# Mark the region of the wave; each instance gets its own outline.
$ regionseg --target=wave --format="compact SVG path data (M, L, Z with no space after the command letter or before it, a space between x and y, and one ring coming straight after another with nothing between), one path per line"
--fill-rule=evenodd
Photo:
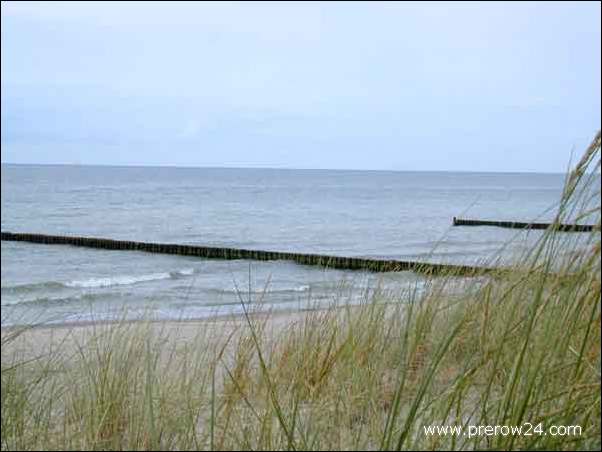
M157 273L142 275L128 275L112 277L96 278L92 278L85 280L78 280L65 283L65 287L76 288L96 288L109 287L123 285L131 285L144 282L172 279L177 279L188 276L192 276L194 273L194 269L190 268L177 271Z
M84 293L84 294L65 296L42 296L28 299L24 298L9 300L3 299L1 305L3 307L23 306L52 304L57 305L75 303L84 301L91 302L97 299L106 297L106 295L97 293L94 294L90 293Z
M122 285L129 285L143 282L166 279L170 279L171 277L170 273L159 273L136 276L119 276L115 277L93 278L82 280L78 280L70 281L64 284L66 287L75 288L98 288Z
M62 283L54 281L46 281L44 282L34 283L22 284L11 286L1 287L2 294L13 294L28 293L43 290L59 290L65 287Z
M189 269L185 269L173 272L169 272L173 279L183 276L191 276L195 274L195 269L191 268L187 268Z
M2 287L2 295L13 295L24 294L39 291L56 291L67 288L101 288L124 285L131 285L143 282L171 279L178 279L191 276L195 274L195 269L191 268L187 268L181 270L169 272L155 273L140 275L126 275L107 277L95 277L83 280L75 280L66 282L50 281Z

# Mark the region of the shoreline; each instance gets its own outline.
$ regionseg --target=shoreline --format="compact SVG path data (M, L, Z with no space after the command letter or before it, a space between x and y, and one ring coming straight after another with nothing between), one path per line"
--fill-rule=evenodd
M30 324L24 323L9 325L0 325L0 331L4 333L13 330L28 330L63 329L102 326L134 324L180 324L225 323L231 321L236 322L245 321L245 312L229 312L220 314L218 313L203 317L177 318L146 318L142 316L138 318L124 318L89 320L63 321L52 323L34 323ZM321 304L315 304L308 307L278 308L274 305L266 304L262 305L254 304L247 307L249 317L254 320L261 317L272 318L288 317L304 315L308 313L325 311L333 309L337 311L348 308L357 308L365 303L361 303ZM397 303L392 301L383 301L382 304L392 304ZM257 309L258 306L267 306L267 309Z
M172 324L177 325L222 323L233 322L242 322L246 320L244 313L229 313L227 314L217 314L211 317L207 317L176 319L169 318L165 319L121 319L111 320L107 319L95 320L86 320L70 322L54 323L26 324L20 324L4 326L0 326L1 333L17 330L29 331L38 330L56 330L76 328L81 328L138 324ZM316 312L328 309L326 307L322 309L268 310L248 313L250 318L265 317L269 319L280 317L290 317L305 314L311 312ZM336 309L344 308L346 306L342 306Z

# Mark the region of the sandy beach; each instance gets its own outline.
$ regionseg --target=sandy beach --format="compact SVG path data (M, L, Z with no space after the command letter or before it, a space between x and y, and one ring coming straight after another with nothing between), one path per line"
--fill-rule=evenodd
M161 338L166 346L165 350L188 344L202 344L207 347L230 340L250 331L247 319L242 315L225 315L207 319L172 321L155 320L143 321L129 320L123 321L77 322L79 323L6 327L1 330L2 344L10 340L10 346L2 348L2 360L9 360L16 356L20 359L36 359L51 355L60 349L62 356L68 357L89 341L117 331L126 331L146 334L150 337ZM272 339L288 328L302 321L314 311L288 312L268 312L250 313L249 316L254 326L262 325L265 337Z

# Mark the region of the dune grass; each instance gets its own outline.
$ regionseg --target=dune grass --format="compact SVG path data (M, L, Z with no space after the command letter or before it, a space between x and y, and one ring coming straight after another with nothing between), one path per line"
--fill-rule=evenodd
M249 293L239 292L246 315L228 328L224 322L203 322L193 336L150 322L126 322L88 327L85 334L65 336L38 356L21 348L29 330L5 330L2 336L2 449L72 449L343 450L347 449L508 450L599 450L601 429L600 294L600 231L577 237L548 230L510 271L475 279L459 279L452 274L429 279L424 290L409 286L403 294L369 292L361 305L315 310L277 327L268 315L254 315ZM600 187L593 186L600 171L600 134L567 179L556 222L588 216L600 225ZM425 434L425 426L461 426L466 434ZM523 434L503 434L502 426L523 426ZM498 434L485 434L485 426L498 427Z

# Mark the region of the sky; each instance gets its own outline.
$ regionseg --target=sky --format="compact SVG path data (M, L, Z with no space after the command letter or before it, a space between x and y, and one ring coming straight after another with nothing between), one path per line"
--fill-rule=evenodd
M419 3L361 2L305 3L53 2L1 2L1 163L77 164L305 168L422 171L563 172L577 159L601 126L601 2Z

